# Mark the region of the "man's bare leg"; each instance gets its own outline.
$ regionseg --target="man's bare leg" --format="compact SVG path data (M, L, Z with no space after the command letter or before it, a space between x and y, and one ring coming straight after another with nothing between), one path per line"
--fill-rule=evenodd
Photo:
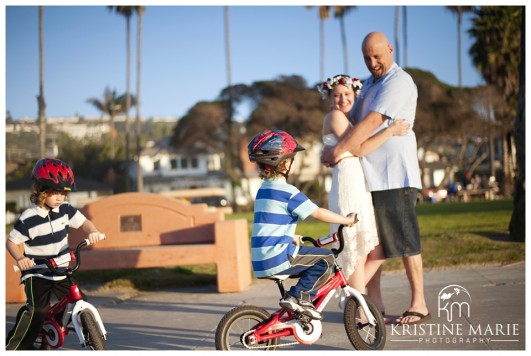
M423 270L423 266L421 254L417 255L403 257L403 261L411 289L411 303L408 311L417 312L426 315L429 313L426 305L424 293ZM397 320L398 323L409 323L417 321L421 318L417 316L407 316L403 317L399 317Z

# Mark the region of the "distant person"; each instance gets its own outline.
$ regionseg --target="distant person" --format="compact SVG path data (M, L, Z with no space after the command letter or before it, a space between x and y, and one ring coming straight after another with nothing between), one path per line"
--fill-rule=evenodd
M418 163L416 137L411 129L406 136L394 136L371 153L360 158L372 196L379 238L386 258L402 257L411 289L411 298L410 307L395 321L400 324L414 324L421 323L431 318L425 302L419 227L415 209L418 191L422 188ZM324 149L321 159L325 164L332 165L336 163L344 152L359 150L362 143L372 135L388 126L390 122L398 118L405 118L413 126L415 116L417 97L417 87L409 75L393 61L393 48L382 32L371 32L363 39L362 50L365 63L371 75L364 83L362 91L350 115L354 126L348 129L336 146ZM368 294L379 305L383 305L380 289L380 272L377 272L368 286Z
M367 187L363 170L359 157L368 154L394 135L405 135L408 131L410 124L404 120L396 120L393 124L378 133L364 142L356 153L347 152L343 153L338 163L333 167L331 188L328 194L328 208L341 215L354 211L358 212L359 222L352 227L343 229L345 246L343 252L339 255L338 260L348 278L349 284L360 292L365 294L365 286L385 260L382 248L379 244L371 194ZM328 146L335 146L339 139L351 125L348 116L363 86L358 79L343 74L334 76L316 86L323 99L328 101L330 109L323 121L323 145ZM331 224L331 232L337 231L339 225Z
M317 206L295 187L286 182L296 153L304 149L287 132L276 130L269 130L255 136L248 145L248 155L251 162L256 162L263 182L256 195L254 209L254 220L251 243L252 247L252 262L254 273L257 278L265 278L276 275L301 275L298 283L290 288L279 302L280 306L288 311L300 313L314 319L322 319L321 313L313 306L312 299L317 291L332 276L335 259L331 249L304 246L300 246L300 236L295 235L298 219L304 220L309 216L322 221L350 226L355 225L355 214L349 214L347 218Z
M15 260L21 272L21 283L24 283L24 288L27 300L25 305L18 311L14 328L7 335L6 350L31 350L46 317L52 293L60 299L66 295L70 285L65 276L56 276L43 265L34 265L32 258L55 258L69 254L68 231L70 227L83 229L92 245L100 240L100 233L91 221L66 201L69 191L77 191L72 170L66 163L57 159L46 158L37 161L32 173L33 184L30 199L32 203L20 216L9 235L6 244L6 249ZM57 267L68 267L68 261L64 264ZM20 248L21 244L24 248L22 253Z

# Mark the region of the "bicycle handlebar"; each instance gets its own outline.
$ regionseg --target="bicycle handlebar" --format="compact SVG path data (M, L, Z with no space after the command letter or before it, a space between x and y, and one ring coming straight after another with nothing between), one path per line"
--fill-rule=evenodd
M332 248L331 250L334 254L336 256L340 254L344 248L344 242L343 229L346 225L340 225L338 229L337 234L339 244L339 248L338 249ZM307 236L302 236L300 240L304 242L307 241L311 243L316 247L318 247L319 246L317 242L314 238Z
M78 270L80 266L80 251L82 247L91 245L89 239L85 239L79 243L74 250L67 255L66 254L62 256L54 258L36 258L32 259L34 265L40 264L44 264L55 274L60 276L64 276L69 275ZM67 267L65 271L60 271L56 266L68 261L76 261L75 266L71 268ZM101 233L100 236L100 240L105 240L106 238L105 234ZM19 267L16 265L12 266L16 272L20 271ZM70 257L70 259L67 258Z

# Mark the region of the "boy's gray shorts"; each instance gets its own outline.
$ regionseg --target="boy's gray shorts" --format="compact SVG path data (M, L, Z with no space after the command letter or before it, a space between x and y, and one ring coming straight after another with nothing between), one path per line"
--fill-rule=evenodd
M418 189L414 188L403 188L390 190L372 192L372 197L379 239L382 246L386 258L410 256L420 254L420 238L419 227L415 208L417 200L417 195Z

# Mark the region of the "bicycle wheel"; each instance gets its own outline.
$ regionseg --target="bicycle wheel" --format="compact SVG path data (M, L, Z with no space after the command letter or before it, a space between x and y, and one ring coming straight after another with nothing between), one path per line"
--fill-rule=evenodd
M228 312L220 321L216 330L215 340L216 350L246 350L250 349L259 350L276 350L279 339L270 339L267 343L249 346L257 348L249 348L244 345L242 339L245 333L251 330L261 323L269 318L270 314L262 308L254 306L239 306Z
M386 331L385 322L382 314L378 308L367 295L363 295L371 313L376 317L376 325L372 325L367 322L360 304L356 298L352 297L347 300L344 312L344 323L346 332L351 343L356 350L382 350L384 347L386 339Z
M80 319L83 331L84 336L87 344L92 350L105 350L104 339L103 335L102 335L98 324L94 316L90 310L85 310L80 313Z

